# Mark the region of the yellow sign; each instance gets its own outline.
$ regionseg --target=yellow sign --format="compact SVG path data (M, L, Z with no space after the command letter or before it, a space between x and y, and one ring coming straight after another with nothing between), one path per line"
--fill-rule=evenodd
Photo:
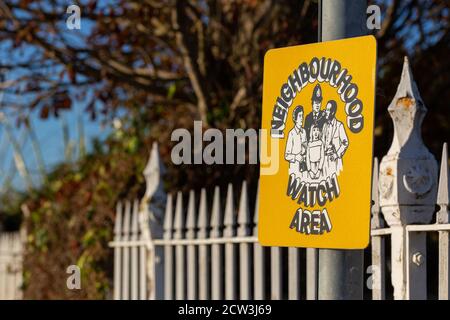
M259 229L259 240L262 245L279 246L354 249L365 248L369 242L373 146L374 96L376 73L376 40L372 35L333 41L268 50L264 60L262 129L268 133L267 146L262 145L261 150L278 150L277 154L270 155L277 163L271 163L272 170L268 170L267 164L261 161Z

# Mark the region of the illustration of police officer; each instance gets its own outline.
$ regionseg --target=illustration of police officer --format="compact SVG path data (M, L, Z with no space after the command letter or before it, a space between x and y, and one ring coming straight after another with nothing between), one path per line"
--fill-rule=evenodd
M322 94L322 90L320 84L316 84L313 90L312 99L311 97L312 103L312 111L306 116L304 128L305 128L307 134L308 142L310 139L310 132L312 125L316 126L321 133L324 124L326 120L324 113L321 109L321 104L323 99Z

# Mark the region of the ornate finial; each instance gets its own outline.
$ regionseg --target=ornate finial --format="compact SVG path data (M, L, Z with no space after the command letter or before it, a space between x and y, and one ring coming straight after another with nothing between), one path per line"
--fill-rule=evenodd
M395 95L388 108L394 124L394 137L390 148L380 165L379 181L380 203L385 218L389 225L401 225L413 223L428 223L431 219L433 214L437 187L437 162L424 144L421 135L421 125L427 110L425 106L413 77L408 58L405 57L400 81Z
M158 144L154 142L151 150L149 159L143 172L146 182L146 190L144 196L141 201L141 208L140 212L144 215L141 215L140 222L141 226L146 226L150 223L151 231L151 237L156 238L162 236L162 227L164 216L164 208L166 201L166 195L164 191L162 177L165 172L165 168L161 160L158 149ZM148 212L148 215L143 213Z
M399 84L397 88L397 91L388 109L389 111L403 104L407 104L409 107L413 103L415 107L422 109L426 112L426 108L421 97L418 89L413 77L412 71L409 63L409 59L405 55L402 72Z
M408 58L405 57L400 81L395 95L388 108L388 110L394 122L394 136L392 144L387 156L397 158L397 157L410 158L418 156L419 158L428 159L434 158L423 143L421 135L421 128L422 122L427 111L413 77Z
M388 109L394 123L394 134L392 144L386 156L384 156L380 164L379 179L379 198L381 211L388 225L392 227L391 242L392 270L406 270L411 264L411 255L408 248L419 248L424 245L426 238L417 236L413 241L405 230L407 225L416 224L427 224L431 222L435 211L437 188L437 162L424 144L421 135L421 127L423 119L427 111L414 81L408 59L405 57L401 78L395 95ZM407 288L407 282L403 272L393 272L391 279L394 290L394 299L401 299L415 298ZM407 238L414 242L409 243Z
M143 172L146 182L146 190L144 198L149 199L156 191L162 177L166 171L165 167L161 160L158 149L158 143L154 142L151 150L149 159L145 168Z

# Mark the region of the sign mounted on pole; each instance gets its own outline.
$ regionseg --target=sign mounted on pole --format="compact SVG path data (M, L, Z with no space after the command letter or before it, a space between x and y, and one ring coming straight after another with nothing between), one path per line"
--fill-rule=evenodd
M266 146L261 146L261 150L278 150L278 154L271 154L270 158L277 163L270 164L278 170L269 170L261 160L259 220L259 240L262 245L346 249L363 249L369 244L373 142L373 135L376 65L376 39L372 36L359 37L269 50L265 55L264 64L262 127L270 135Z

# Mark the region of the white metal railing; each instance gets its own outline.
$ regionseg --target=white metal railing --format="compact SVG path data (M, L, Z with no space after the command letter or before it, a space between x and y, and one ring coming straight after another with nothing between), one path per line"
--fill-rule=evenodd
M428 261L426 232L435 232L439 233L438 248L439 255L433 258L438 258L438 300L449 300L449 260L450 252L449 247L450 225L448 218L449 214L449 194L448 157L447 144L444 144L439 175L439 180L436 203L440 206L440 210L433 215L432 223L426 224L417 224L395 225L388 227L384 227L385 223L381 217L378 189L379 181L378 161L375 159L373 180L374 190L372 191L374 202L372 209L372 228L371 232L372 262L378 273L373 279L374 281L372 293L372 298L378 300L385 299L386 295L385 289L386 262L389 257L386 256L386 245L391 246L391 260L397 260L398 265L405 265L405 269L397 268L393 263L391 277L394 288L394 298L413 299L427 299L430 284L427 278L427 265ZM404 281L404 286L400 286L404 291L396 290L396 281Z
M111 244L115 251L115 299L143 299L146 295L136 296L131 294L137 283L153 278L155 282L150 284L153 289L160 288L160 292L149 293L149 297L158 297L164 299L295 299L302 297L316 298L316 265L305 261L315 259L315 249L277 248L262 248L257 241L257 207L254 215L250 214L247 192L247 186L244 182L240 191L240 199L238 209L234 205L234 194L232 186L228 186L224 210L222 212L219 188L215 188L211 210L207 208L206 190L202 189L197 209L194 191L190 192L186 211L183 205L183 197L181 193L177 193L174 211L172 194L167 196L164 225L162 238L150 240L150 245L146 239L130 240L130 233L136 233L137 226L130 221L137 221L139 204L135 201L133 206L129 203L123 206L120 202L117 207L116 234L115 239ZM141 250L148 248L160 249L161 256L157 257L155 264L162 264L161 273L145 276L145 267L139 268L135 262L134 270L130 252L134 248ZM140 274L139 281L129 281L133 274ZM301 273L307 275L300 281ZM125 227L131 223L131 228Z
M132 203L127 201L124 203L120 202L117 206L114 234L114 242L110 243L114 250L114 299L118 300L139 299L147 299L147 274L146 270L147 256L146 242L142 240L142 234L139 229L138 224L138 216L139 204L136 200Z
M254 202L249 200L245 181L239 191L239 205L235 206L236 195L233 186L229 185L223 202L219 188L208 190L202 189L199 198L192 190L186 200L178 191L174 204L172 195L164 195L161 177L165 171L154 143L149 162L144 172L147 184L146 194L140 202L118 204L114 240L111 244L115 251L114 284L115 299L317 299L318 255L316 249L282 248L278 247L264 248L257 243L258 203L259 190ZM392 116L395 129L393 145L379 165L376 158L373 167L371 241L365 265L372 276L365 297L377 300L390 298L399 299L429 299L429 289L436 289L439 299L449 299L449 237L450 231L449 208L449 177L447 144L443 146L440 171L435 160L420 140L420 125L426 109L413 80L408 60L405 59L401 80L393 101L388 109ZM431 232L438 232L438 254L435 258L427 252L427 234ZM439 285L432 284L427 277L427 263L437 260ZM390 280L392 287L385 284ZM440 209L436 213L436 204ZM187 200L187 207L182 204Z
M189 192L187 208L183 204L183 195L178 192L174 203L173 195L167 195L161 238L145 239L138 225L140 215L151 214L136 201L118 205L114 240L111 244L115 251L115 299L145 299L150 297L164 299L282 299L317 298L317 253L315 249L277 248L262 248L257 241L257 198L254 204L254 214L250 214L246 182L239 191L239 205L235 208L233 187L229 184L223 211L219 188L215 188L210 210L206 190L202 190L198 202L193 191ZM377 187L373 191L371 243L371 261L366 261L373 269L372 299L386 299L386 263L391 258L386 256L386 246L391 246L390 238L397 236L395 227L384 227L379 205ZM440 232L439 277L439 299L448 299L448 279L448 246L445 241L450 229L449 223L434 224L409 225L404 228L409 243L410 233ZM426 298L426 259L426 248L411 248L407 250L412 257L407 270L407 287L409 298ZM375 158L374 173L374 187L378 185L378 163ZM160 253L150 260L152 251ZM441 179L445 179L445 172L441 170Z

